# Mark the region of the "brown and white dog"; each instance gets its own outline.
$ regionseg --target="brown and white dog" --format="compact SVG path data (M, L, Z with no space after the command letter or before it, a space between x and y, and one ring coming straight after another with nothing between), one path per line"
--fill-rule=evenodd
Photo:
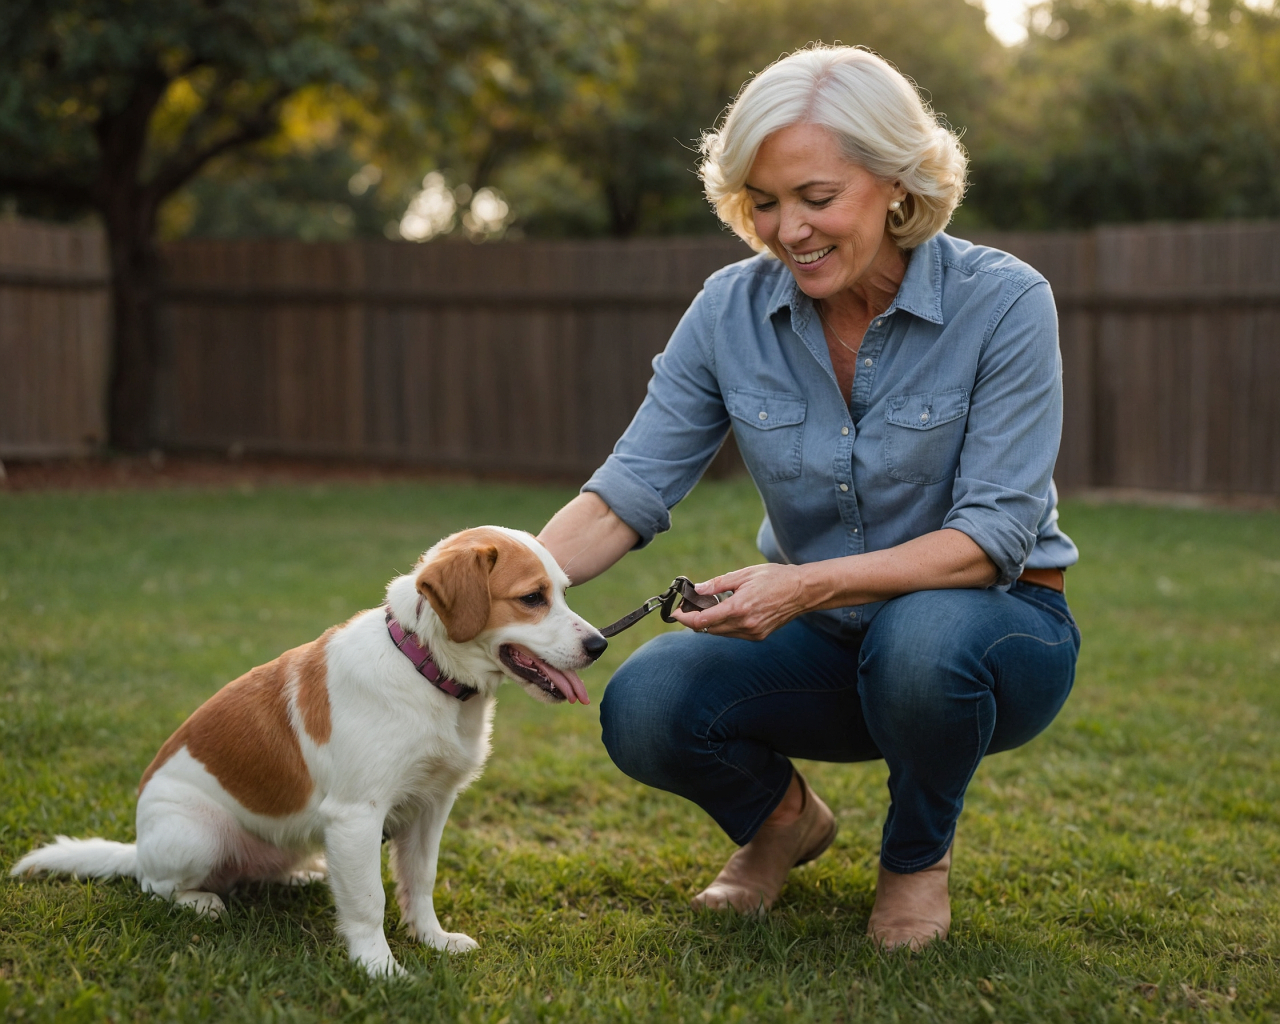
M569 580L544 548L528 533L485 526L452 535L425 552L412 573L395 579L387 586L385 607L366 611L230 683L201 706L164 744L142 777L137 801L137 844L62 837L22 858L10 873L57 872L83 877L135 876L144 890L215 917L226 908L219 896L246 879L301 883L329 876L340 930L354 959L373 975L401 973L384 936L380 846L386 833L402 916L411 934L430 947L459 953L477 947L473 938L441 928L433 904L439 842L457 793L479 775L488 754L495 691L509 675L540 701L588 701L575 670L593 662L608 644L598 631L568 608L563 594Z

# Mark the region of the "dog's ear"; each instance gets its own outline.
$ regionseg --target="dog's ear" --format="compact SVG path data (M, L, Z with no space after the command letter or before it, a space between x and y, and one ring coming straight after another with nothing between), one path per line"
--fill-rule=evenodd
M498 555L496 546L484 542L446 547L431 558L418 573L416 584L418 590L428 601L444 625L449 639L455 642L469 642L485 628L490 612L489 578Z

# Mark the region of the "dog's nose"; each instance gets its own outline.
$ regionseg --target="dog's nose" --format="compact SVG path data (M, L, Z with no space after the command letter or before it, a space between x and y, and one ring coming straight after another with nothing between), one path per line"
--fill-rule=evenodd
M588 656L594 661L600 657L608 647L608 641L602 636L598 634L583 640L583 647Z

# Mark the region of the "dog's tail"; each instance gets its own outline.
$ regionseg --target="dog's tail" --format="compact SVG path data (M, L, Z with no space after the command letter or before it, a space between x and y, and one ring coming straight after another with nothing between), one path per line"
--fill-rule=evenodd
M10 871L11 875L46 873L68 874L80 878L136 877L137 845L110 841L98 838L74 839L58 834L53 842L31 852L19 860Z

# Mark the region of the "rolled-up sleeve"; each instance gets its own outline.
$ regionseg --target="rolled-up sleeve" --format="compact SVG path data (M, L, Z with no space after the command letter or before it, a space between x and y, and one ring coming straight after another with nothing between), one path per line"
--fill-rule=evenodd
M729 419L715 372L713 353L714 308L706 290L697 296L681 320L664 351L655 357L646 398L606 461L581 488L599 495L616 515L640 535L639 548L649 543L655 535L670 528L670 510L691 491L714 457L729 430Z
M957 477L953 487L953 506L942 526L966 533L986 552L998 570L997 586L1009 586L1021 573L1037 539L1037 529L1047 504L1060 440L1062 416L1061 360L1059 351L1056 312L1049 285L1041 280L1022 292L1000 317L979 357Z

